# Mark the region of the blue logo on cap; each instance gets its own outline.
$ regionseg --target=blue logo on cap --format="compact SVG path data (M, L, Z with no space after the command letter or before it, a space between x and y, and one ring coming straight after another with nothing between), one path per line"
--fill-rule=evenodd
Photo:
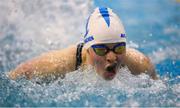
M93 36L89 36L91 37L87 37L84 41L84 43L86 43L95 39L94 38Z
M110 24L110 20L109 16L108 9L104 7L100 7L102 8L99 8L99 10L102 16L106 22L106 23L108 26L109 28Z
M120 34L120 37L125 37L125 34Z

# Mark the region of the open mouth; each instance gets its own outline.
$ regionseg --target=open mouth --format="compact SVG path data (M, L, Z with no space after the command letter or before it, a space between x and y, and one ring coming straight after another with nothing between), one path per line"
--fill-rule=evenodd
M107 65L105 69L106 71L105 76L108 77L112 77L113 78L115 76L116 72L117 63L114 63L110 65Z

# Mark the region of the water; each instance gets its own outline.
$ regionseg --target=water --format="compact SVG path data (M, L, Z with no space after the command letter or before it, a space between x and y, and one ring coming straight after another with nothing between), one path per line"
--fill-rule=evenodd
M180 9L180 4L173 0L166 0L160 1L154 0L148 1L140 0L134 1L126 0L106 0L90 1L78 0L74 1L70 0L37 0L39 1L33 0L29 1L25 0L1 0L0 5L0 85L0 106L83 106L112 106L140 106L180 106L180 71L180 49L179 45L180 37L180 17L179 13ZM10 70L14 68L20 63L49 50L54 50L63 48L78 42L82 37L85 31L85 27L86 19L96 6L107 6L112 8L121 18L125 26L128 37L128 45L139 50L149 56L152 62L155 64L156 70L159 75L160 79L156 81L154 81L144 74L137 76L133 76L127 68L121 69L115 79L111 81L103 81L91 68L84 71L79 70L66 75L65 79L59 79L46 85L47 84L40 85L24 79L19 79L16 81L11 80L6 77L6 73Z

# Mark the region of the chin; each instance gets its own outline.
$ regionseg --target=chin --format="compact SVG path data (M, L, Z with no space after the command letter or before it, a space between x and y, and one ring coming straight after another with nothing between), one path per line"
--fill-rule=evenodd
M114 79L114 77L107 77L109 78L104 78L105 80L110 81Z
M117 71L115 69L111 70L108 71L104 69L105 70L99 70L98 73L103 79L109 81L114 79L117 73Z
M113 73L105 72L103 76L104 79L108 81L113 80L116 75L116 73Z

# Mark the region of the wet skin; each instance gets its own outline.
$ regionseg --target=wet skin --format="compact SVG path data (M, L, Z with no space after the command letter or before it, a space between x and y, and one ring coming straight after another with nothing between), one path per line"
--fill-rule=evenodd
M109 51L106 55L102 56L97 55L94 51L93 48L89 48L87 51L88 61L87 59L88 64L92 65L98 74L98 75L102 76L105 80L112 80L115 76L117 73L117 69L119 65L122 65L124 60L123 60L125 57L126 51L122 51L124 52L121 54L116 54L115 52L111 51ZM109 44L105 44L108 48L112 49L116 44L117 46L117 43L111 43Z
M140 52L134 49L130 48L126 48L125 52L121 54L117 54L112 51L110 51L104 56L100 56L96 54L92 48L88 48L88 49L83 48L82 53L82 67L89 65L93 66L97 73L106 80L111 80L115 77L117 73L117 69L118 65L124 65L128 67L132 74L137 75L141 74L142 73L146 73L150 75L153 79L157 79L155 70L153 65L150 61L150 59ZM67 48L60 50L47 52L37 57L27 61L21 64L15 69L9 72L8 75L11 79L16 79L20 77L24 76L28 79L32 79L34 77L48 77L52 76L52 75L57 77L63 75L64 75L69 72L73 72L75 70L76 60L76 53L77 45L74 45ZM118 44L116 43L110 43L112 44L107 44L105 45L111 49L112 49L115 44Z

